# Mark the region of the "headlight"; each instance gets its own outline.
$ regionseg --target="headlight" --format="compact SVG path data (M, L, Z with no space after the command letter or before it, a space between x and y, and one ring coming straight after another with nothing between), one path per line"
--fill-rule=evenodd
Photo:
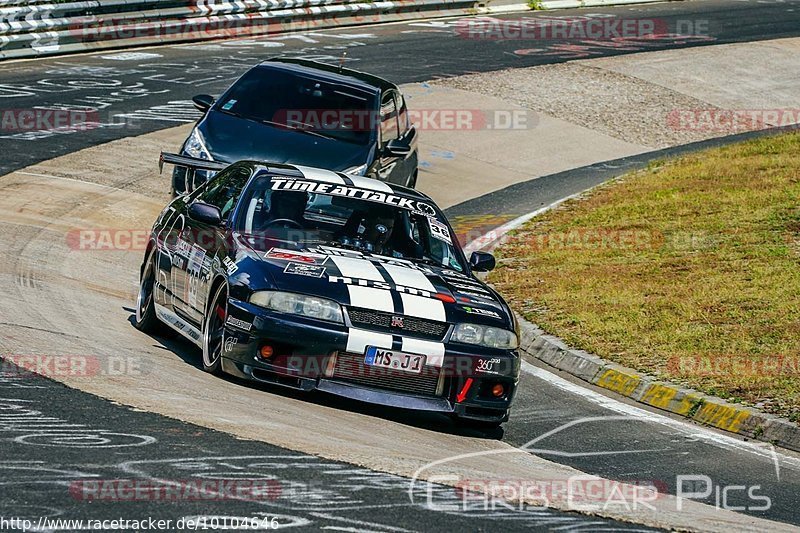
M261 307L282 313L295 314L322 320L343 323L343 319L341 307L338 303L327 299L286 292L272 291L260 291L252 294L249 302Z
M186 142L184 148L184 152L188 155L200 159L213 160L206 146L202 135L197 128L194 128Z
M344 173L362 176L364 175L368 167L367 163L357 166L352 167L345 170Z
M519 345L517 333L499 328L475 324L461 323L456 326L452 336L452 340L463 343L503 349L516 349Z

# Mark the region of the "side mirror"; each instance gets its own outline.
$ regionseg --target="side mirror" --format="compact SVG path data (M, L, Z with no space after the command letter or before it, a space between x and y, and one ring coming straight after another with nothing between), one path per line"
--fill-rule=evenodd
M192 99L194 106L200 111L206 113L214 103L215 99L211 96L206 94L201 94L193 97Z
M408 155L411 151L411 146L407 143L398 139L394 139L387 143L385 151L390 155L399 157L403 157Z
M219 226L222 222L222 218L220 210L215 206L199 201L195 201L188 207L188 214L191 219L203 223L213 226Z
M493 270L496 265L496 261L493 255L485 252L476 251L471 254L469 262L472 270L478 272L487 272Z

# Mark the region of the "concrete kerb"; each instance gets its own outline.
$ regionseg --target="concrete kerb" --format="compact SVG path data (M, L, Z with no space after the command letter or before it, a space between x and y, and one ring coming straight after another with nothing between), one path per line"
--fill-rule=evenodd
M586 352L568 347L561 339L547 334L535 325L517 315L520 324L522 340L520 350L523 355L537 360L582 380L630 399L692 420L698 423L800 452L800 427L788 420L760 412L755 409L739 405L670 383L661 381L638 371L618 365Z

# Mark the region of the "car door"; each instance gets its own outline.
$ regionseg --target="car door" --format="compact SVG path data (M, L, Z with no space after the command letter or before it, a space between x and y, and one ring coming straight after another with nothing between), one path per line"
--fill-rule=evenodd
M378 151L377 177L383 181L404 185L415 186L417 163L416 140L416 129L409 123L408 111L403 96L397 91L393 89L384 92L381 98L380 117L380 145Z
M397 183L402 183L399 181L402 166L398 166L401 162L401 158L394 154L390 148L391 143L399 139L400 135L397 105L395 98L395 91L390 90L383 93L381 97L380 114L380 135L378 151L378 164L376 167L376 173L379 180Z
M416 177L418 168L417 135L416 129L410 122L408 110L405 99L401 93L395 91L395 99L398 112L398 123L399 135L398 140L400 145L408 148L409 151L407 155L397 156L398 161L392 175L392 182L413 187L416 185Z
M179 253L182 259L172 273L179 279L173 284L176 292L176 311L200 329L204 312L212 279L212 265L216 259L220 262L227 252L228 223L237 201L252 172L250 167L245 165L234 165L222 171L189 198L184 228L180 235L178 245ZM222 224L218 226L207 224L188 215L189 209L194 202L200 202L214 206L221 212Z
M179 200L174 202L167 208L158 225L158 230L156 242L156 281L154 291L154 302L173 311L175 296L175 283L177 278L173 273L174 268L181 260L178 251L179 236L183 231L185 224L185 205Z

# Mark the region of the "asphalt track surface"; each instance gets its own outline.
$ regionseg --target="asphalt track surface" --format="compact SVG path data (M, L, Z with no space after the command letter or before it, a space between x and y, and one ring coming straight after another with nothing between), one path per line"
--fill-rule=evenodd
M707 0L636 7L581 10L579 14L620 13L626 17L711 20L710 38L648 44L622 51L617 47L595 45L565 50L554 43L470 42L455 35L446 23L408 24L341 30L279 40L282 46L234 42L141 50L135 53L159 54L159 58L121 59L118 52L1 65L0 93L17 109L46 105L108 105L100 110L105 127L69 134L4 133L0 138L0 174L105 141L168 127L194 118L186 100L199 91L215 94L248 66L274 52L333 60L346 48L352 66L405 82L476 71L570 60L587 53L592 57L653 49L795 36L800 33L800 2L743 2ZM69 423L112 432L156 437L151 445L95 448L87 460L86 448L27 442L19 426L4 426L3 470L10 473L0 483L15 483L14 490L3 490L2 516L38 516L30 502L57 510L86 510L88 506L76 506L68 487L79 471L99 478L144 477L180 480L180 462L203 457L208 462L223 460L228 468L240 467L252 457L292 456L272 469L294 466L278 477L298 489L340 490L343 498L359 499L359 504L331 506L331 500L309 509L298 497L298 507L276 509L266 504L260 510L312 521L314 527L345 527L340 518L410 529L455 529L463 519L465 530L479 529L476 513L454 516L438 513L409 512L402 504L371 508L387 500L407 504L406 483L371 485L380 475L360 471L351 475L370 480L366 489L353 496L354 481L309 479L304 456L261 443L242 441L220 433L145 413L138 413L44 380L18 379L11 376L0 383L5 408L27 406ZM636 481L653 479L674 492L676 475L705 475L717 486L735 485L756 486L773 500L767 512L748 511L758 516L800 525L800 461L789 455L774 455L766 448L753 448L735 439L610 400L589 391L580 392L567 382L529 367L523 375L514 413L501 438L520 447L570 422L576 422L536 442L535 454L607 478ZM512 208L522 213L583 189L638 163L627 159L542 178L513 189L536 197L536 205L520 202ZM253 515L253 503L225 502L198 505L145 503L125 515L149 514L169 518L200 514ZM554 528L553 519L576 529L587 525L573 515L542 510L547 516L524 517L499 513L481 518L492 521L483 528ZM490 214L502 198L502 191L452 208L451 214ZM93 501L90 517L115 517L121 506ZM728 504L747 507L750 502L735 495ZM550 50L543 54L514 53L536 47ZM248 463L243 471L271 476ZM390 417L400 424L414 424L403 415ZM333 463L330 472L348 470L340 463Z
M168 127L197 117L189 101L198 92L217 94L254 63L279 54L335 62L346 52L348 66L380 75L402 84L474 72L487 71L670 48L762 40L800 35L800 1L691 0L639 6L554 11L547 14L503 15L494 18L512 20L524 17L603 17L611 15L627 19L652 19L672 32L682 31L683 37L668 36L662 39L588 40L483 40L467 38L456 32L456 19L346 28L305 34L291 34L270 39L261 38L143 49L127 52L111 51L94 54L0 64L0 109L23 109L46 107L75 109L86 106L99 109L90 119L100 124L90 129L71 133L0 131L1 154L0 175L30 164L107 141Z
M57 519L82 520L112 519L173 521L167 530L178 530L178 519L203 516L210 531L216 517L230 517L266 530L273 517L285 529L336 529L346 527L389 533L424 530L531 529L535 530L594 531L607 528L623 531L653 531L657 530L574 513L566 513L538 507L510 513L502 505L488 510L476 505L447 513L410 502L408 479L286 450L260 442L237 439L227 434L123 407L37 376L23 374L8 365L0 379L0 433L3 437L0 517L31 519L34 531L56 530ZM425 484L418 495L426 502L428 497L440 508L462 502L457 488ZM72 531L80 528L63 522L61 530ZM208 483L225 479L230 485ZM38 517L47 517L53 521L39 522ZM52 432L43 433L45 422Z

